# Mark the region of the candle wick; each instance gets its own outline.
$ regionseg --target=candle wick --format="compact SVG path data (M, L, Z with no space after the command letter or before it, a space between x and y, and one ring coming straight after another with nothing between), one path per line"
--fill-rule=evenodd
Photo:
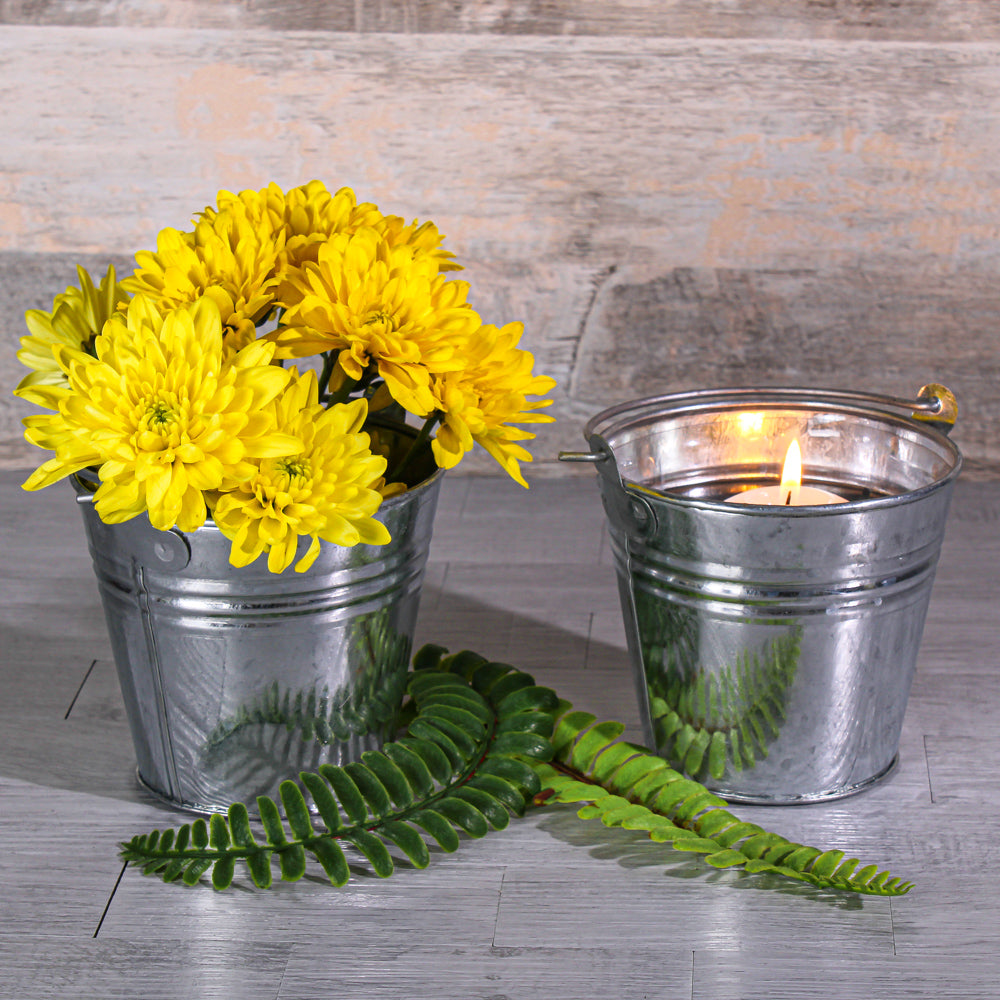
M785 505L791 505L791 502L792 490L789 490L785 503Z

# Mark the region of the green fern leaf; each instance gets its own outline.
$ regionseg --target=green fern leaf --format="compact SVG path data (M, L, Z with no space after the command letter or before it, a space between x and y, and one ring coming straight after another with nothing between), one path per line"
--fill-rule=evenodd
M379 833L400 848L415 867L420 868L426 868L430 861L430 854L427 847L418 831L406 823L398 821L388 821L380 825Z
M350 774L343 768L328 764L322 764L319 769L319 773L330 785L348 819L355 824L364 823L368 817L368 808L364 798Z
M307 803L298 785L290 780L284 780L279 787L279 792L285 814L290 828L294 836L300 840L312 837L314 833ZM213 816L213 821L218 817Z
M267 837L268 844L277 847L281 847L288 843L278 809L274 801L265 796L258 796L257 803L261 821ZM197 837L197 821L192 827L192 841L195 846L206 846L199 843L199 837Z
M248 853L244 857L253 882L259 888L265 889L270 887L272 883L272 874L270 864L271 855L270 851L257 851Z
M411 677L412 719L407 736L342 767L324 764L317 773L304 772L279 786L280 805L265 795L257 799L261 837L255 836L246 806L234 803L226 817L218 814L161 834L157 830L122 845L122 855L152 875L194 883L211 868L213 886L221 890L232 884L238 860L246 864L254 884L264 888L272 884L271 859L277 857L282 879L292 881L303 877L310 855L318 861L333 884L344 885L351 872L340 843L351 843L369 862L376 875L387 877L395 867L387 845L397 848L418 869L431 861L424 834L449 853L459 847L461 832L473 838L508 825L511 814L523 815L527 798L541 788L530 761L551 756L552 747L545 735L553 730L554 720L545 707L559 704L553 693L535 685L531 677L505 664L492 664L473 654L445 658L439 649L417 658L422 665ZM269 695L269 712L319 712L323 701L279 693L276 687ZM326 829L315 830L309 799ZM474 678L486 696L470 685Z
M453 826L441 813L428 809L421 809L408 815L409 821L422 829L435 840L442 850L448 853L456 851L460 844L460 839Z
M344 885L349 881L350 875L349 866L343 851L336 840L331 838L318 838L309 845L309 850L319 861L332 884L339 887ZM260 886L255 877L254 882Z
M394 805L398 808L404 808L413 802L413 793L403 771L385 754L373 751L364 751L361 756L361 761L370 770L385 789Z
M344 838L354 845L366 858L371 864L375 874L383 878L388 877L394 872L394 865L391 857L383 841L377 836L364 830L355 830Z
M390 812L392 805L388 791L371 768L362 762L352 762L344 765L343 770L349 777L360 793L371 817L376 818L382 817ZM363 822L365 818L361 817L356 822Z
M434 788L434 778L423 758L401 743L387 744L383 749L384 754L400 771L404 776L413 797L422 797L430 794Z
M351 871L340 843L349 843L369 861L375 874L386 878L395 868L389 843L420 869L430 862L425 835L447 853L459 848L462 833L474 838L508 825L510 814L522 815L529 797L577 804L580 818L598 818L607 826L642 831L677 850L703 854L709 867L774 873L816 885L881 895L901 895L913 885L845 855L793 843L729 813L723 800L642 748L620 740L624 727L578 711L524 673L469 652L450 655L441 647L426 647L415 655L406 715L411 719L407 735L342 767L325 764L279 786L281 807L266 795L257 799L261 833L256 837L246 806L236 802L227 813L135 837L121 845L121 857L160 879L195 884L211 869L212 886L221 891L234 881L237 861L245 864L255 885L264 889L272 884L271 858L277 856L282 879L293 881L304 875L309 855L317 860L334 886L347 883ZM766 682L759 663L724 678L716 688L697 686L674 694L688 711L709 716ZM304 722L305 716L324 718L329 707L324 695L280 692L275 684L265 700L269 719L292 719L295 727L320 733L322 721ZM675 747L684 746L687 757L717 768L722 752L720 731L708 736L692 724L677 719ZM782 706L771 699L774 708L740 720L727 737L730 754L744 740L742 759L752 764L751 738L758 752L766 752L759 730ZM326 829L315 830L309 798ZM670 725L670 712L657 719L658 726Z
M725 809L726 802L692 780L669 768L662 759L638 747L616 741L622 731L618 723L597 723L590 714L565 711L554 728L555 760L562 772L545 763L532 764L545 790L539 797L551 801L585 803L577 811L581 818L598 818L606 825L646 831L656 841L670 842L676 850L705 854L708 865L719 868L741 868L748 873L771 872L819 886L880 895L900 895L910 890L911 884L879 873L873 864L856 871L858 859L845 859L843 851L827 851L796 844L739 819Z

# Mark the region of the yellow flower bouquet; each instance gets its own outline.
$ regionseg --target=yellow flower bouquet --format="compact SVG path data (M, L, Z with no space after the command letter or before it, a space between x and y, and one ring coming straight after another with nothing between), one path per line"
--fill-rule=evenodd
M414 485L428 444L437 467L452 468L478 443L522 486L520 463L531 458L520 442L535 436L518 426L552 419L540 412L555 381L533 374L533 357L518 346L523 324L487 325L467 301L469 284L448 275L459 269L435 225L383 214L345 187L332 194L317 180L285 192L273 183L261 191L220 192L216 205L197 214L192 232L164 229L154 251L137 252L135 273L118 283L112 267L98 285L79 267L80 285L57 295L51 311L29 310L18 358L32 370L15 389L16 395L49 411L24 419L26 440L55 453L23 485L33 491L85 469L96 469L95 507L103 522L120 523L145 512L154 528L195 531L210 517L231 543L230 563L243 567L265 553L270 571L308 570L324 541L343 546L386 543L388 530L373 518L383 499ZM414 426L404 448L394 447L385 427L409 421ZM307 552L295 561L300 537L312 539Z

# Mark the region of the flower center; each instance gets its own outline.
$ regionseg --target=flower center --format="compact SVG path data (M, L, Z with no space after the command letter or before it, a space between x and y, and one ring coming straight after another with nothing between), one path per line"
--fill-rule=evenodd
M172 424L177 421L177 415L168 404L161 400L156 400L149 405L143 419L148 427L162 433Z
M378 325L385 329L392 329L392 316L387 312L383 310L376 310L369 313L363 322L363 326L369 326Z
M279 459L276 464L278 471L288 476L290 480L300 477L307 478L311 476L312 471L310 461L305 456L295 456L291 457Z

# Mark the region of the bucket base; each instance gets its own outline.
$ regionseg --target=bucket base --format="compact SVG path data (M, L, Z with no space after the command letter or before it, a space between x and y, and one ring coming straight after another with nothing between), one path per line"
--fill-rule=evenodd
M223 810L205 805L180 801L161 791L145 780L138 768L136 768L135 774L138 785L146 792L162 803L174 809L199 815L206 816Z
M710 791L730 803L742 805L780 806L789 805L806 805L836 800L849 797L865 791L886 779L894 772L898 764L899 758L898 753L882 771L871 777L855 784L822 792L789 796L756 794L747 794L713 786Z

